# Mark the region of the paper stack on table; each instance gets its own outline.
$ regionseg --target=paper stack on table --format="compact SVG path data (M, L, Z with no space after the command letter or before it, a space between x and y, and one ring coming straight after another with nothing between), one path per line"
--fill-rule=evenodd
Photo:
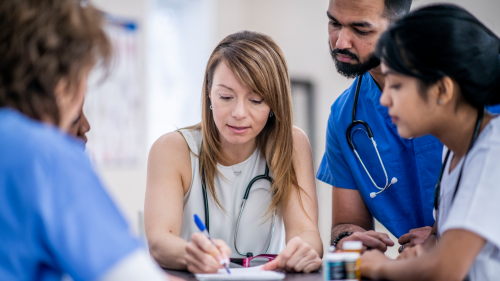
M212 274L195 274L196 279L203 281L208 280L212 281L217 280L270 280L280 280L285 278L285 274L273 271L267 271L261 270L262 266L256 266L258 267L240 268L230 268L231 274L229 274L223 269L219 269L218 273Z

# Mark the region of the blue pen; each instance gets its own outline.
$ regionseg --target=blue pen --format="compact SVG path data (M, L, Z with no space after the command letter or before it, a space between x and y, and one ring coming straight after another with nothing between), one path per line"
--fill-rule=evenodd
M195 214L194 217L195 222L198 227L203 234L209 239L216 249L218 249L217 247L210 237L210 236L206 228L206 227L199 217ZM228 274L230 274L229 267L229 261L226 257L226 259L217 258L221 256L221 253L218 251L214 251L210 253L214 258L218 259L218 262L227 270Z

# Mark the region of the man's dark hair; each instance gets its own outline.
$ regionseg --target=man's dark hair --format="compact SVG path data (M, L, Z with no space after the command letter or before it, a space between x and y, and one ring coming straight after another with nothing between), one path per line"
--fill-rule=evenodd
M407 14L410 10L411 4L412 4L412 0L384 0L384 7L385 5L383 17L384 15L384 17L389 19L390 22L393 22Z
M111 57L111 45L102 27L103 23L103 18L101 13L85 0L24 0L8 1L2 0L0 4L0 107L11 107L36 120L49 119L56 124L59 124L60 115L55 96L55 89L60 81L65 80L69 88L76 87L85 71L97 62L108 63Z

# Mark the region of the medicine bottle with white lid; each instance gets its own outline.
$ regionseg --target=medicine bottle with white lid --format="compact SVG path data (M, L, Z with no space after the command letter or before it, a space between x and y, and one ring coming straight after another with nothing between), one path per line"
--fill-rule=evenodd
M362 247L363 245L361 241L345 241L342 245L342 247L343 251L348 252L356 252L360 254L361 254Z
M344 253L329 253L323 257L323 276L325 281L342 280L346 280L346 272L344 264Z
M345 276L345 280L350 281L356 281L361 279L360 264L360 254L356 252L345 252L343 255L344 264L346 277Z

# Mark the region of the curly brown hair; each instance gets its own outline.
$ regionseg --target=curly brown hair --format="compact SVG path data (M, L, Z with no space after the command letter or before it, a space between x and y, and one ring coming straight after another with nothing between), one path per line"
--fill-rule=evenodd
M11 107L36 120L49 119L56 124L60 123L60 115L55 96L55 90L57 85L62 79L66 80L69 87L76 87L85 71L91 67L97 62L101 62L107 66L111 59L111 45L103 29L103 19L102 14L85 0L1 0L0 5L0 107Z

